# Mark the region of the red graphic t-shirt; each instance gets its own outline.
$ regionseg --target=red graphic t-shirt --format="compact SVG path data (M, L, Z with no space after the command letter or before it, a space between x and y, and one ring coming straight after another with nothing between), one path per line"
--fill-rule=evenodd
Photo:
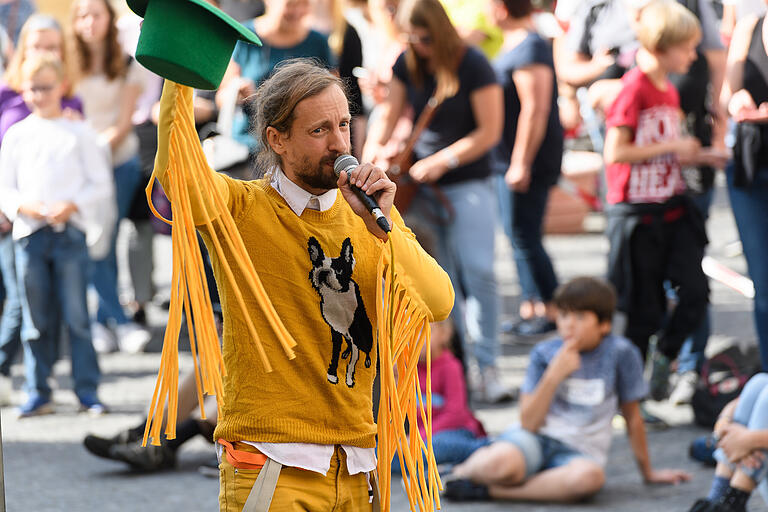
M668 80L666 90L659 90L640 69L635 68L624 75L622 79L622 90L606 113L606 127L627 127L633 131L633 143L637 146L644 146L660 142L681 138L679 96L674 86ZM635 203L661 203L684 192L685 187L678 158L673 152L652 158L643 162L610 164L606 168L607 194L606 199L611 205L622 202Z

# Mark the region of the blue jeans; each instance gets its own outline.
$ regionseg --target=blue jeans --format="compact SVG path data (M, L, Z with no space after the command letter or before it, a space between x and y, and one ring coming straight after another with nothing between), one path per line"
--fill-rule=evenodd
M733 186L733 164L729 163L726 169L729 195L732 209L741 240L749 275L753 282L755 290L754 307L754 318L760 350L762 369L768 372L768 265L765 260L768 256L768 199L768 167L759 169L750 188L741 188Z
M98 307L96 319L99 323L105 324L110 320L118 324L124 324L130 322L119 301L118 292L118 274L116 254L116 245L119 223L128 214L134 194L142 179L140 163L138 156L114 168L114 176L117 205L117 220L112 235L109 252L103 259L91 261L90 280L98 295Z
M481 369L495 364L500 350L498 336L499 299L493 265L495 245L495 227L497 223L497 210L495 193L490 179L477 179L439 187L454 214L449 220L445 207L429 187L421 187L408 212L407 222L415 221L428 227L436 234L437 246L436 259L450 277L456 294L452 317L467 354L472 353ZM472 341L470 353L468 340Z
M750 430L768 430L768 373L759 373L752 377L747 383L739 396L739 401L734 413L733 421L745 426ZM765 477L768 472L768 461L764 460L758 468L751 468L744 466L738 467L756 483L760 483ZM714 455L717 460L735 469L734 465L730 464L722 449L716 449ZM768 455L768 450L763 449L763 454Z
M458 464L464 461L475 451L479 448L487 445L491 442L485 437L477 437L470 431L466 429L457 429L437 432L432 434L432 443L435 460L438 465L443 464ZM392 462L391 469L394 474L402 474L399 458L396 454Z
M529 191L525 193L514 192L507 187L503 176L496 176L496 183L500 204L501 217L505 232L509 237L513 250L513 255L522 292L522 300L551 301L558 284L551 260L542 243L543 236L542 229L550 188L549 184L532 182Z
M5 289L5 301L0 319L0 374L7 376L10 374L10 367L21 346L20 336L22 319L22 310L15 266L14 245L12 237L10 233L0 237L0 269Z
M71 347L72 369L75 392L79 397L95 395L100 375L97 358L92 343L86 297L88 255L83 232L67 224L65 231L55 232L49 227L45 227L17 241L15 251L16 265L23 315L21 335L24 351L24 361L26 376L26 386L30 396L38 395L44 398L50 397L51 391L46 379L51 375L53 362L50 356L53 347L58 339L58 328L52 328L49 318L51 297L56 297L61 306L63 322L67 329Z
M704 358L704 353L711 331L711 308L708 303L706 315L704 319L694 333L686 339L678 356L678 373L681 374L690 371L698 371ZM701 194L694 196L694 202L706 220L709 216L709 212L714 194L714 189L710 188L709 190Z

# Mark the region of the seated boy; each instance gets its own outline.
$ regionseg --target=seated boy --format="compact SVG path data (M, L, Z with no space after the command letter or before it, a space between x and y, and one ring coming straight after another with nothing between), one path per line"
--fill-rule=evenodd
M574 502L598 493L605 481L604 467L612 436L612 419L619 408L626 420L628 436L640 471L646 483L677 483L689 479L689 475L679 470L654 470L650 463L644 426L638 402L646 393L639 350L627 340L610 334L616 296L609 285L595 278L583 277L568 282L556 291L554 303L558 310L557 323L559 337L539 344L532 351L520 399L521 423L506 430L493 443L474 452L464 463L457 465L445 484L445 497L457 500L489 499L564 502Z

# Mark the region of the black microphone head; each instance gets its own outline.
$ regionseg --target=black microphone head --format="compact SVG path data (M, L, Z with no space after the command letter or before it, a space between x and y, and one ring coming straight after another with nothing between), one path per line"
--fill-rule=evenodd
M334 172L338 177L342 171L348 171L358 166L359 164L358 160L353 156L348 154L344 154L337 157L334 163Z

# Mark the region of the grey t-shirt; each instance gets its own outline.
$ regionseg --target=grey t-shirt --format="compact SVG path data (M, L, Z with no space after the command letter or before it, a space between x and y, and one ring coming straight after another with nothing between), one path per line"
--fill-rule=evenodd
M598 347L591 351L581 353L581 367L564 380L557 388L544 423L538 432L567 444L594 459L601 464L605 464L612 437L612 418L618 411L619 405L642 399L647 393L647 387L642 375L643 367L639 350L626 338L610 335L605 337ZM557 338L539 344L532 350L526 376L520 392L529 394L534 391L549 364L563 345L563 339Z

